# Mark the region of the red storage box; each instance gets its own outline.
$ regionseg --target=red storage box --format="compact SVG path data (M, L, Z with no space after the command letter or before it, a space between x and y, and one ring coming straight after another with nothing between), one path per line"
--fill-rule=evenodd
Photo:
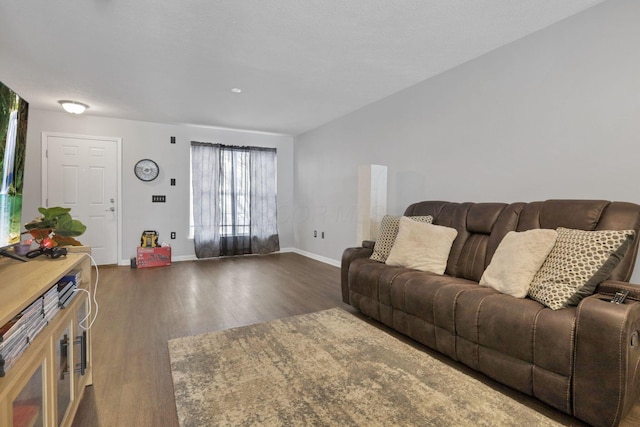
M171 246L164 246L162 247L149 248L143 247L138 247L137 249L136 268L143 268L163 266L171 265Z

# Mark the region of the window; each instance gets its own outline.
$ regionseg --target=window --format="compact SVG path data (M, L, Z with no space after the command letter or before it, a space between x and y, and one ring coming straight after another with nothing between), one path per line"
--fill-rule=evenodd
M222 204L223 217L220 226L220 236L248 236L250 231L250 196L249 187L250 183L249 166L249 151L225 150L221 150L221 178L219 190L220 203Z
M198 257L272 252L279 249L276 213L276 150L271 148L224 146L226 145L192 142L191 157L191 227Z

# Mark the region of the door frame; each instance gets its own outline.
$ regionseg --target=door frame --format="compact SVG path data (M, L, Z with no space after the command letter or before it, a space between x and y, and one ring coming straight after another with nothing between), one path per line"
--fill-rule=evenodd
M52 137L71 138L110 141L116 142L116 160L117 198L117 234L116 238L117 254L116 265L120 265L122 258L122 249L121 245L122 239L122 182L121 178L122 160L122 137L106 137L100 136L53 132L41 131L41 189L42 193L41 202L41 206L47 206L48 196L47 180L48 170L48 137Z

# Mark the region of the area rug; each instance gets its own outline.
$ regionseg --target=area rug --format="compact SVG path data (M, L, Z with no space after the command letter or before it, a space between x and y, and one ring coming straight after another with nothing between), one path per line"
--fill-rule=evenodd
M328 310L237 328L170 340L168 344L178 417L181 427L204 426L474 426L554 426L561 425L546 416L376 327L341 309Z

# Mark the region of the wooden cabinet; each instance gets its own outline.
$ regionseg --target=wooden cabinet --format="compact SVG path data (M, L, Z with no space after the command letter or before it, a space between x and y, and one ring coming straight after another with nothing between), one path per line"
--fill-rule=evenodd
M18 360L0 380L0 426L70 426L86 386L92 384L91 332L83 328L90 322L82 322L93 303L86 292L78 291L69 305L58 312L31 342ZM73 270L81 270L81 280L77 287L93 292L90 257L80 253L70 253L65 257L54 260L43 256L24 263L9 259L0 259L0 325L4 325L55 285L63 277Z

